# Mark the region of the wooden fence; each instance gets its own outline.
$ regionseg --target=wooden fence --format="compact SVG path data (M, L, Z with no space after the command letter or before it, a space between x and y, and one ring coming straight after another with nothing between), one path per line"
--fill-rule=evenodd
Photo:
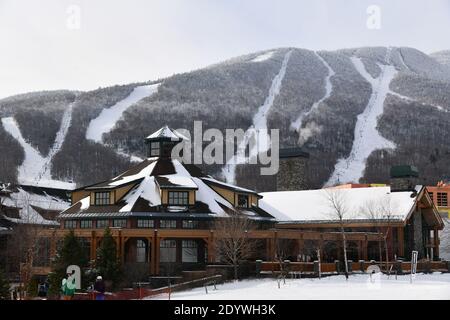
M318 261L314 262L285 262L281 264L278 262L262 262L260 265L259 271L263 273L271 273L269 272L279 273L281 269L288 272L300 272L306 274L314 274L318 272ZM450 272L450 261L422 261L417 263L417 272ZM349 271L354 272L365 272L370 265L378 265L383 271L385 268L385 263L370 261L359 261L357 262L349 261ZM321 273L327 273L331 274L341 272L344 270L344 263L320 263L320 269ZM393 270L400 270L405 273L410 273L411 262L389 262L389 266L392 266Z

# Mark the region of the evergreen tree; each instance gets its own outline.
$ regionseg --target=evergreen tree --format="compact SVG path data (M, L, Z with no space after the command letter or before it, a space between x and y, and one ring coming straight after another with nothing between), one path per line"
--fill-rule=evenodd
M57 251L56 257L52 263L52 271L49 275L49 285L50 283L49 292L50 295L57 295L60 291L62 279L66 276L66 270L69 265L78 265L82 269L88 265L88 256L86 252L82 246L80 242L75 236L74 232L70 231L64 238L62 247ZM82 283L84 280L82 277Z
M112 281L113 287L117 287L119 281L120 281L122 274L120 267L120 263L117 257L116 248L116 243L112 236L109 228L106 228L104 234L101 244L97 251L96 268L103 279Z
M9 300L10 298L10 287L9 283L6 278L6 277L1 269L0 270L0 300Z

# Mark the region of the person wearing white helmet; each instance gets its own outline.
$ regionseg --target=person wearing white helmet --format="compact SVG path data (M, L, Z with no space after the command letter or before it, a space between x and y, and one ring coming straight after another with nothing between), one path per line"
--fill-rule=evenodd
M96 281L94 285L95 296L96 300L105 300L105 285L101 275L97 276Z

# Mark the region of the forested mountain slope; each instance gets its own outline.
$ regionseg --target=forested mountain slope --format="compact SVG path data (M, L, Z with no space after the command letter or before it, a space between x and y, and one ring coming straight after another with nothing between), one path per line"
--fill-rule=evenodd
M450 69L447 51L428 55L411 48L397 48L373 47L331 51L316 51L294 48L273 49L239 57L202 69L148 82L103 88L88 92L54 91L24 94L0 100L0 118L5 119L0 126L0 180L11 181L23 180L23 166L27 161L27 149L33 148L46 162L40 172L50 173L52 179L84 185L108 178L130 166L132 161L145 156L143 138L166 124L173 128L193 129L193 120L203 120L203 128L241 128L245 130L252 126L280 129L281 147L298 145L310 154L310 171L311 187L354 181L387 182L389 169L392 164L412 164L419 167L423 183L432 184L450 173ZM247 179L239 176L244 170L236 170L236 181L245 186L268 191L271 178ZM216 165L203 168L213 175L225 178L227 167ZM11 132L10 122L16 123L27 146L20 142ZM89 139L88 128L102 132L102 139ZM120 110L122 117L107 117L109 108ZM95 128L105 121L109 125L104 128ZM27 180L38 181L42 178L38 175ZM59 147L58 137L64 139Z

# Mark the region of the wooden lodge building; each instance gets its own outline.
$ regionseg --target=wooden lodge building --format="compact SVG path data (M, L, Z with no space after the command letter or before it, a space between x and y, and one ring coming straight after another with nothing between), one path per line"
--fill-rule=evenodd
M216 252L216 234L213 222L220 217L225 219L231 215L242 215L254 221L257 227L246 234L260 243L259 249L255 250L253 259L276 260L278 244L281 240L288 242L289 252L286 257L293 261L315 260L318 247L323 262L340 258L342 237L336 220L325 217L326 205L321 197L322 190L270 192L259 194L251 190L224 183L204 174L197 166L185 164L171 157L171 149L185 137L165 126L145 139L148 146L148 159L110 180L77 189L72 192L71 206L59 215L60 228L43 230L43 237L48 238L50 255L55 254L57 242L70 230L74 230L76 236L83 239L91 258L94 259L105 228L109 226L117 245L118 255L124 266L139 264L145 266L152 275L163 275L169 264L177 266L178 270L197 270L205 268L206 264L216 263L221 259ZM344 193L350 202L349 209L353 214L344 221L349 250L349 259L379 260L380 229L387 231L390 258L401 257L408 259L411 250L418 250L421 258L428 256L435 259L439 257L439 232L443 227L443 223L425 187L407 186L392 190L388 187L344 188L335 191ZM389 220L382 218L369 220L360 213L364 200L379 199L392 199L393 213Z

